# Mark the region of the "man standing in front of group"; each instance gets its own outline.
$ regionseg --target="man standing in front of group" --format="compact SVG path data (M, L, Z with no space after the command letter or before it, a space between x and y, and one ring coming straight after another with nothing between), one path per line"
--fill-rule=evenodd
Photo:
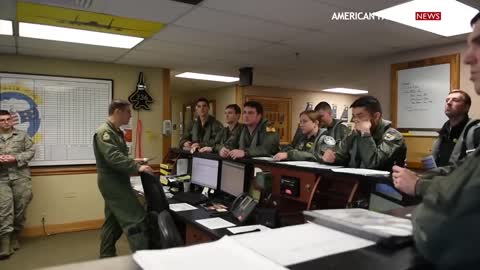
M415 210L412 216L414 238L417 250L430 262L435 265L435 269L477 269L480 262L477 249L480 238L478 231L480 224L480 198L479 194L480 186L480 149L478 148L465 159L461 165L448 175L433 177L431 184L422 186L412 185L411 180L419 183L416 177L412 178L410 170L394 165L392 177L395 187L400 190L412 194L418 193L422 198L422 203ZM475 93L480 96L480 12L472 20L473 31L468 38L468 48L464 60L465 64L470 65L470 78L474 84Z
M93 144L98 178L98 186L105 201L105 220L101 232L100 258L116 256L116 249L115 244L122 234L126 234L132 252L149 248L149 244L148 229L146 217L146 212L138 200L130 184L130 175L141 172L152 173L152 169L147 165L139 165L135 160L128 156L128 150L123 133L120 129L121 126L128 124L131 117L130 103L120 100L113 100L108 109L108 120L101 126L97 130L94 136Z
M238 149L229 150L223 147L219 154L223 157L230 157L234 159L262 156L272 156L278 152L279 146L279 136L273 127L269 127L269 123L268 120L263 118L263 107L259 102L253 101L249 101L244 104L243 118L244 122L244 126L240 134Z
M214 146L206 146L201 148L198 152L213 152L218 153L224 148L229 149L233 149L238 148L238 139L243 126L239 121L241 115L241 111L240 107L236 104L228 104L225 109L225 121L227 126L222 129L217 135Z
M378 100L372 96L363 96L352 103L352 117L355 125L354 129L338 146L336 152L328 149L323 156L324 162L347 166L353 168L364 168L390 171L394 164L404 164L406 156L406 146L403 137L400 132L391 127L391 123L383 119L381 106Z
M0 259L8 258L15 250L19 248L17 237L19 233L23 228L25 220L26 209L32 198L32 187L30 171L28 166L28 162L33 159L35 152L32 140L24 131L17 130L13 126L12 117L8 111L0 110Z

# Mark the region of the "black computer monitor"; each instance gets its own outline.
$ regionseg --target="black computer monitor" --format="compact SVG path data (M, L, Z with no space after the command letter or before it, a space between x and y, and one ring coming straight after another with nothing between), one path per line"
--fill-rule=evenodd
M218 181L220 166L220 160L209 159L197 157L192 157L192 163L191 182L197 185L214 189L218 189Z
M220 186L220 190L233 196L237 197L242 194L245 190L245 178L246 165L244 164L231 162L227 161L223 161L222 164Z

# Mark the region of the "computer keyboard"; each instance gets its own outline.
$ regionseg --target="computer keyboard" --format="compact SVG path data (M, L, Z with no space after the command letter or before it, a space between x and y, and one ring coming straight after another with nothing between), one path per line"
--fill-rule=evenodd
M172 199L183 202L188 203L192 205L197 205L205 202L209 199L207 197L200 193L186 192L178 192L180 193L176 193L172 198Z

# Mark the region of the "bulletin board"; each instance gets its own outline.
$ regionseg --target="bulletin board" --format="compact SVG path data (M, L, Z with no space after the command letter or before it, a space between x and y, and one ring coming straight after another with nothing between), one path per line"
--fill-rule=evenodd
M30 162L31 166L71 165L95 164L92 141L95 131L106 119L108 115L108 107L113 97L113 81L106 79L94 79L40 75L9 73L0 73L0 109L11 111L16 129L26 131L34 140L36 152L34 159Z

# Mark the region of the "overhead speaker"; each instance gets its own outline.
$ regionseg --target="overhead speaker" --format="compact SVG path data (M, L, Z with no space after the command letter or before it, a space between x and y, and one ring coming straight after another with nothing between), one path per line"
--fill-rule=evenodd
M249 86L253 84L253 68L251 67L246 67L238 69L240 73L239 76L239 86Z

